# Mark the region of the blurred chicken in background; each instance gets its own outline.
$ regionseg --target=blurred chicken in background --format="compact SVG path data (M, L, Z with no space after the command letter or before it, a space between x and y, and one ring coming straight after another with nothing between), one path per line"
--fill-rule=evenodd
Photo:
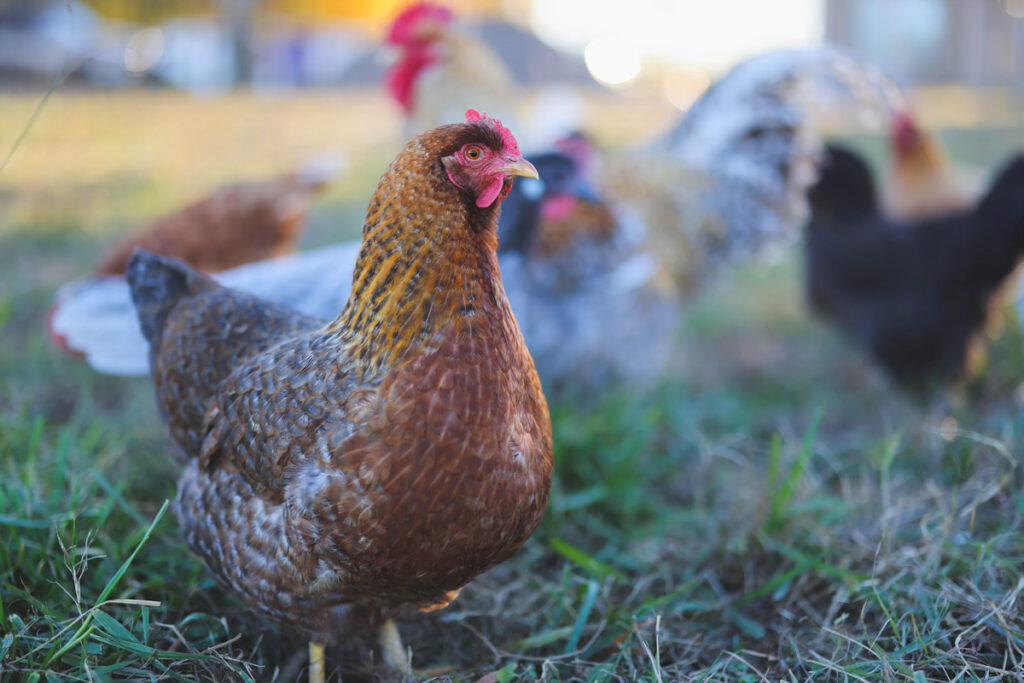
M981 334L993 310L993 301L1024 255L1024 156L1017 156L995 175L986 193L973 207L914 221L894 220L883 213L871 173L863 159L847 149L830 147L821 177L810 193L812 216L805 235L807 299L815 312L838 325L871 355L894 380L906 388L926 390L963 378L978 368Z
M884 188L882 201L885 214L891 219L916 225L918 221L967 210L978 202L985 190L983 179L965 169L954 166L939 140L919 123L907 110L894 116L889 141L891 166ZM1003 313L1005 305L1013 299L1021 282L1022 267L1018 266L1003 282L990 301L985 330L994 336L1002 331L1005 322Z
M710 88L665 136L634 149L587 152L578 166L593 172L603 203L577 202L573 211L557 212L557 202L548 202L552 219L538 221L531 251L521 235L505 244L523 251L534 307L546 297L575 312L562 318L558 350L552 337L551 356L559 357L558 368L574 376L592 374L595 366L616 369L611 373L635 379L659 373L671 355L668 350L676 313L666 302L690 295L729 264L748 260L792 237L806 216L805 189L815 179L822 146L818 116L827 104L867 109L887 117L904 101L897 87L877 69L830 48L774 51L743 62ZM486 46L474 41L471 51L461 52L467 43L438 38L429 12L421 4L397 18L391 33L407 31L435 38L431 73L443 75L446 93L454 99L482 94L494 83L490 70L466 68ZM424 71L403 68L400 73L412 75L411 100L401 101L411 120L444 110L435 100L415 96L430 91ZM523 325L543 376L546 365L538 337L547 338L550 327ZM602 322L626 316L641 333L625 339ZM566 356L589 349L579 366ZM449 31L455 22L450 12L439 10ZM637 350L647 367L636 367ZM505 81L501 92L507 93L512 83Z
M204 272L216 272L254 261L295 252L307 219L316 199L340 170L339 158L326 156L312 161L299 170L267 180L240 182L222 187L176 212L155 220L138 233L115 246L99 265L96 272L103 274L123 274L134 250L140 248L162 255L176 257Z
M549 389L562 385L595 387L617 379L640 385L658 379L670 367L681 298L689 296L729 265L751 259L793 237L806 213L804 191L815 178L822 145L816 112L827 102L891 113L897 90L879 71L831 48L774 51L741 63L710 88L665 136L633 149L596 151L584 136L567 136L555 149L527 157L535 162L550 153L555 177L539 165L542 184L517 183L512 190L523 198L508 197L503 210L501 267L509 298L543 380ZM500 58L479 58L483 45L460 39L438 41L452 34L453 18L449 9L418 4L400 15L390 30L390 41L405 48L405 57L388 76L388 89L408 113L410 127L418 117L447 116L446 109L475 96L489 115L501 110L513 87L503 79L494 100L482 99L501 79L486 65ZM351 283L339 276L338 262L355 263L355 245L340 245L292 257L251 265L221 274L223 283L288 304L314 315L330 315L346 297ZM123 285L112 288L80 287L68 291L60 306L89 324L70 326L54 321L95 366L129 374L146 373L145 344L136 328ZM130 340L131 354L122 345L115 360L103 349L113 340ZM424 84L426 79L444 79L444 87Z
M394 19L387 36L387 43L399 51L398 58L386 76L386 89L405 112L407 132L415 134L434 127L460 120L467 108L484 106L489 114L499 118L517 130L517 111L513 96L518 89L514 79L502 59L483 43L466 33L456 24L454 15L448 7L427 3L411 5Z
M61 305L69 290L82 288L89 294L86 282L98 287L112 276L115 288L125 285L122 276L133 253L140 248L162 255L178 258L205 273L223 271L246 263L285 255L295 251L314 202L342 168L341 158L334 155L323 155L308 162L300 169L268 180L239 182L225 186L177 211L152 222L139 232L113 247L96 268L96 275L71 284L61 292L48 317L49 335L58 348L75 356L84 353L83 344L73 339L83 331L97 329L102 336L102 315L97 319L97 311ZM118 356L116 337L110 337L108 354L112 359Z

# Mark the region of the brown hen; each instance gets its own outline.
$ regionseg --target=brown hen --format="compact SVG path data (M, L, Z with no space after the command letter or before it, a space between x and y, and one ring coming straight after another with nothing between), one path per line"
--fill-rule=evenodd
M236 591L252 607L278 622L299 627L319 641L336 640L354 620L374 621L406 606L427 610L446 605L474 576L511 556L537 528L546 507L553 464L551 425L537 374L507 300L498 269L496 225L500 202L515 175L536 175L509 132L496 121L468 111L467 123L440 127L413 139L386 170L370 202L350 297L341 313L330 323L222 286L179 263L141 252L130 263L128 277L144 334L149 340L158 405L169 430L172 451L184 465L176 505L184 538L222 583Z
M97 268L99 274L123 274L135 249L140 248L156 253L181 259L203 272L216 272L250 262L294 252L315 198L325 187L334 170L317 166L286 174L270 180L241 182L226 186L176 212L153 221L140 232L114 247Z

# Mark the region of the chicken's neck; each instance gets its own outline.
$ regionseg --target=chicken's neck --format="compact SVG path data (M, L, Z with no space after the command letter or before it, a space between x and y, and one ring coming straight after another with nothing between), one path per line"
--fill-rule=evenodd
M445 334L487 335L497 333L497 339L506 336L507 321L511 315L499 273L496 255L496 211L474 209L458 199L454 192L419 180L419 187L405 185L398 193L378 190L369 207L360 254L354 271L352 291L343 311L331 325L367 376L392 367L411 354L427 352L435 348Z

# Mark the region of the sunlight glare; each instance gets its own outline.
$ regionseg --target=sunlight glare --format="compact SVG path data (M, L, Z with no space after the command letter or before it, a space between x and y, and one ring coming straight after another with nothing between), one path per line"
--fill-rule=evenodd
M743 58L773 48L804 46L822 41L824 27L824 0L714 0L632 0L628 4L617 0L533 0L530 15L531 28L543 39L562 50L579 51L596 39L613 31L616 36L629 41L637 48L640 58L651 57L672 63L698 66L715 73Z
M584 59L589 72L598 80L609 85L622 85L634 79L641 72L641 61L636 47L622 37L610 35L604 35L596 38L587 45L584 51Z

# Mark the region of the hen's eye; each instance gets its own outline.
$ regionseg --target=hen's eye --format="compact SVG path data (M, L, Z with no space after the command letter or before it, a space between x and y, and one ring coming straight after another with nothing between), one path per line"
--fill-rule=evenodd
M474 146L467 149L465 155L469 160L476 160L480 158L482 153L480 148Z

